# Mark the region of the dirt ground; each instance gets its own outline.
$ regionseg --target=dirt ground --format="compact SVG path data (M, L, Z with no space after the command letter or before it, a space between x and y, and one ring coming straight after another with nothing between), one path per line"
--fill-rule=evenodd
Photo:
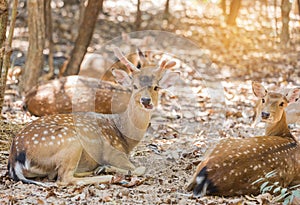
M153 115L150 126L142 141L131 154L132 161L137 165L147 167L146 175L140 177L115 174L114 182L110 184L101 184L85 186L75 186L57 187L54 182L45 182L50 186L46 188L12 181L7 175L7 163L9 144L14 134L28 121L35 118L23 109L22 97L18 91L20 81L10 78L7 92L1 132L0 151L0 204L192 204L276 204L270 194L229 198L217 197L194 198L185 189L197 165L201 160L208 148L220 139L227 137L244 138L264 134L263 123L252 129L251 125L255 98L251 89L251 80L263 82L271 90L300 85L300 60L299 15L291 24L291 42L286 47L279 44L278 36L275 35L274 21L268 12L273 6L266 7L258 1L244 1L240 13L237 26L231 27L226 26L219 7L213 4L190 1L175 1L169 20L162 20L163 4L146 1L142 5L143 15L142 33L131 35L139 37L150 34L146 30L156 30L159 35L154 44L148 45L148 49L164 51L179 62L175 70L181 71L181 78L171 90L161 92L160 104ZM133 0L116 6L115 1L107 0L104 6L105 15L101 15L89 50L96 51L114 37L120 36L122 32L130 33L134 31L134 13ZM77 17L76 12L77 6L65 8L54 7L54 20L56 48L56 65L60 66L70 50L76 31L72 26ZM14 44L14 48L26 53L26 30L22 29L26 26L26 15L25 8L20 7L20 11ZM15 63L24 66L24 56L18 56ZM300 130L298 126L294 126L291 131L299 138ZM65 17L61 18L60 9L65 9ZM169 31L161 35L160 30ZM115 18L118 13L123 18Z

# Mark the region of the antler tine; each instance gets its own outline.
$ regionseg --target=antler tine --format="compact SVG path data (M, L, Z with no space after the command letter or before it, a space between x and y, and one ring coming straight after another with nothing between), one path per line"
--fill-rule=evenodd
M157 71L161 73L165 70L166 70L175 66L176 64L176 62L171 60L172 61L163 60L160 65L158 69L157 67Z
M125 57L122 53L121 50L117 47L116 47L112 50L114 50L114 53L117 58L131 71L134 72L140 71Z

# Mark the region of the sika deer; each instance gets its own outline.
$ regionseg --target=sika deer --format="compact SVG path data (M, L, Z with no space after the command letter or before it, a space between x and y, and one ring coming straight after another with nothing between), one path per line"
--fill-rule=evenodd
M295 100L295 102L288 104L289 105L285 108L286 114L287 125L288 124L293 124L299 121L300 119L300 103L299 98L300 96L298 96ZM254 110L253 121L251 125L252 127L256 127L255 126L261 119L260 112L261 114L262 104L261 99L255 102ZM287 95L290 93L288 88L282 92L282 93L288 97Z
M99 113L107 114L124 112L128 104L131 94L131 90L111 82L102 81L97 79L83 76L67 76L52 80L44 84L36 86L27 93L25 97L25 103L30 113L39 116L55 114L64 114L76 111L84 112L93 111ZM114 100L120 103L111 103ZM118 105L118 107L112 107L112 105Z
M89 111L94 111L98 113L108 114L124 112L131 96L131 91L128 89L109 81L114 81L112 74L113 68L122 70L129 72L128 68L125 67L119 60L104 74L101 81L97 79L84 76L72 76L62 77L58 79L52 80L44 84L36 86L27 93L25 97L25 103L29 112L37 116L45 116L43 115L70 113L74 110L74 106L76 106L76 111L86 112ZM135 65L136 63L139 69L146 67L154 66L151 61L149 52L144 53L137 49L137 53L131 54L131 62ZM114 99L118 104L112 102ZM118 105L113 107L112 105Z
M215 195L224 196L228 196L252 194L259 194L261 184L251 184L255 181L271 171L275 170L277 175L269 179L274 182L279 182L280 186L286 187L294 183L300 183L300 144L290 132L287 125L286 120L285 108L289 102L293 102L300 92L299 88L292 89L287 97L281 94L272 92L268 93L262 85L254 82L252 85L255 95L261 99L262 103L262 111L261 113L262 119L266 124L265 136L260 136L243 139L226 139L217 144L202 162L199 164L187 189L193 192L194 196Z
M127 108L123 113L111 115L104 115L96 113L80 113L53 115L40 118L26 126L14 139L11 148L9 159L8 168L10 176L15 180L20 180L25 183L31 183L39 185L44 185L41 183L28 178L37 177L47 177L51 179L57 178L58 181L63 184L90 184L94 183L107 182L107 178L102 176L86 177L79 178L74 176L87 171L92 171L100 165L110 165L119 168L120 171L130 171L134 174L142 174L145 170L143 167L137 168L129 161L128 155L132 150L141 140L149 124L152 112L158 101L158 91L160 87L170 86L178 77L178 73L166 70L172 67L177 63L171 61L169 62L163 61L158 68L149 67L139 70L124 57L117 48L114 54L133 72L129 75L123 70L114 70L113 73L119 83L133 90Z

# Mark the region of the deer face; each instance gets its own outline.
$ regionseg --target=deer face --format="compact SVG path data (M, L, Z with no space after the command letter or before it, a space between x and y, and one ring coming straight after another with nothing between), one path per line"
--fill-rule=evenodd
M167 69L171 68L177 64L173 61L166 62L164 59L158 67L148 65L142 69L139 69L136 67L129 61L128 61L117 47L114 51L119 60L132 72L128 75L125 71L116 69L112 71L113 74L117 82L126 87L132 90L131 102L133 99L134 103L128 103L135 106L137 106L146 111L152 111L158 102L158 94L159 88L166 88L172 85L179 77L179 73L175 72L167 71Z
M262 98L262 108L261 117L263 122L274 123L276 123L281 120L284 110L288 103L287 99L283 95L276 93L269 93L269 94Z
M285 97L285 95L279 93L269 92L264 88L264 86L257 82L252 82L252 88L253 92L257 97L261 98L261 101L259 110L261 110L261 117L263 122L270 123L275 123L279 122L284 114L284 110L288 105L290 103L295 102L298 98L300 90L299 88L294 88L289 90Z
M175 72L167 71L160 67L156 68L151 66L133 72L129 76L125 71L119 70L113 70L113 74L118 82L124 86L131 89L132 93L131 100L134 100L136 106L146 111L152 111L158 103L158 93L161 88L166 88L174 84L179 77L179 73ZM171 63L172 66L176 65L171 62L166 65Z
M155 71L155 68L149 67L148 68L144 68L139 72L133 74L132 91L132 96L137 105L142 109L146 110L147 111L151 111L157 105L158 101L158 92L160 88L159 85L159 81L156 79L158 78L157 71Z

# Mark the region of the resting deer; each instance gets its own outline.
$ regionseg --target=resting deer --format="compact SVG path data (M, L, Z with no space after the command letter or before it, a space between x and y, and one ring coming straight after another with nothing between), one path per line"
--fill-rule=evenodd
M286 122L286 114L284 109L289 103L294 101L299 94L299 88L292 89L287 97L281 94L273 92L268 92L261 84L254 82L252 86L255 95L261 99L262 103L262 110L261 115L262 119L265 123L265 136L260 136L242 139L227 139L223 140L215 146L207 156L197 167L192 179L187 188L189 191L193 190L194 196L214 195L225 196L230 196L252 194L259 194L261 183L253 184L256 180L263 177L268 173L275 170L277 174L273 177L269 179L274 182L279 182L280 186L286 187L290 185L300 183L300 144L290 132Z
M153 109L158 104L158 92L160 88L165 88L173 84L178 78L178 73L166 70L177 64L173 61L168 62L164 61L157 68L149 67L139 70L122 55L119 49L115 49L115 55L133 72L129 74L121 70L114 70L113 73L119 83L132 90L132 92L127 109L122 113L118 114L106 115L91 112L85 113L61 114L42 117L26 126L14 139L12 143L9 159L8 168L10 176L15 180L20 180L25 183L31 183L39 185L44 184L29 178L38 177L47 177L50 179L56 179L62 184L87 184L103 182L107 182L107 178L103 176L84 177L80 178L75 176L81 173L92 171L100 165L110 165L119 169L117 170L140 175L146 171L143 167L136 168L127 157L132 150L141 140L149 124Z
M32 114L39 116L58 114L70 113L75 111L79 111L83 112L92 111L99 113L107 114L124 112L125 111L131 95L130 89L124 87L111 82L102 81L97 79L83 76L67 76L52 80L44 84L36 86L27 93L25 97L25 103L28 110ZM112 107L112 105L118 105L118 107ZM119 103L112 103L113 100Z
M112 74L112 69L120 69L129 72L128 68L124 65L121 66L122 61L118 61L109 68L101 80L84 76L72 76L62 77L58 79L52 80L44 84L36 86L27 93L25 97L25 103L29 112L37 116L40 116L63 113L70 113L74 110L74 106L76 106L76 111L80 111L84 112L89 111L94 111L98 113L108 114L124 112L131 96L131 91L128 89L109 81L114 81ZM131 61L137 68L142 69L145 67L151 67L156 66L151 62L153 62L149 57L150 55L148 51L144 53L137 49L137 52L131 55ZM116 103L112 103L113 98ZM112 105L117 105L119 106L112 107Z

